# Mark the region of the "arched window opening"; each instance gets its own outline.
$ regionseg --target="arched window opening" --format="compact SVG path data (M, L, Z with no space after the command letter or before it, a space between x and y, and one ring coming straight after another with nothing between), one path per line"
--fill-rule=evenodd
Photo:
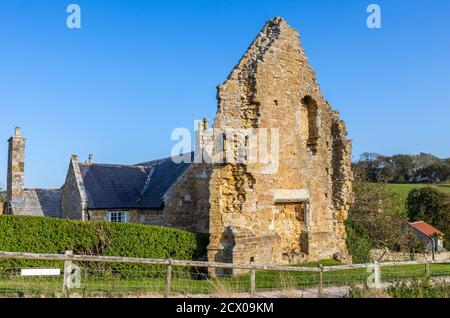
M306 145L308 149L313 153L311 154L316 154L317 150L319 136L318 121L319 121L318 114L318 107L316 101L309 96L307 96L302 100L302 104L306 111L307 131L308 135L306 141Z

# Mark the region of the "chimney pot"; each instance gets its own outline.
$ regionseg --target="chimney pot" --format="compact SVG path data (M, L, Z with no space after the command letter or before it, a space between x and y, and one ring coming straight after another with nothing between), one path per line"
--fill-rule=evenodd
M15 127L15 136L20 136L20 127Z
M78 161L78 155L74 154L71 156L72 161L73 160L74 161Z
M93 154L89 154L88 161L89 164L93 164Z

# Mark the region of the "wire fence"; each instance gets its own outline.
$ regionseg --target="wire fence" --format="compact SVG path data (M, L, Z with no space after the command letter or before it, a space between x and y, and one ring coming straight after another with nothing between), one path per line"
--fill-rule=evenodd
M160 297L207 297L211 296L228 297L328 297L345 296L350 286L364 285L378 289L384 284L426 277L445 280L450 278L450 260L397 262L332 266L267 266L251 264L236 264L192 261L99 256L63 254L40 254L5 252L0 252L0 297Z

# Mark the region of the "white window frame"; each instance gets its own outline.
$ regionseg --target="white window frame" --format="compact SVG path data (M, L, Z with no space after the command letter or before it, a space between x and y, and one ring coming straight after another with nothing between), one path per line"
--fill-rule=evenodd
M128 211L109 211L108 214L108 219L110 222L119 223L128 223L129 221L129 215ZM118 216L120 215L121 217ZM122 220L119 220L120 219Z

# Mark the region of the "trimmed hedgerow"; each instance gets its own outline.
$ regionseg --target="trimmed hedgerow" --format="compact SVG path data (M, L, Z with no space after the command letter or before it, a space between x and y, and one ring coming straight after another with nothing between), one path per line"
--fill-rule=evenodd
M72 250L75 254L153 258L164 259L169 258L185 260L195 260L204 259L208 242L208 236L204 234L191 232L173 228L132 224L101 222L86 222L38 217L0 215L0 251L62 254L67 250ZM164 275L165 266L112 263L89 263L79 264L93 276L148 277L160 277ZM0 260L0 275L26 267L59 267L63 269L63 262L45 261L15 260ZM187 268L176 268L180 272L189 272Z
M353 263L366 263L370 262L370 251L373 247L373 243L369 235L367 230L361 222L352 219L348 219L345 223L347 238L346 242L349 253L351 254L353 259Z

